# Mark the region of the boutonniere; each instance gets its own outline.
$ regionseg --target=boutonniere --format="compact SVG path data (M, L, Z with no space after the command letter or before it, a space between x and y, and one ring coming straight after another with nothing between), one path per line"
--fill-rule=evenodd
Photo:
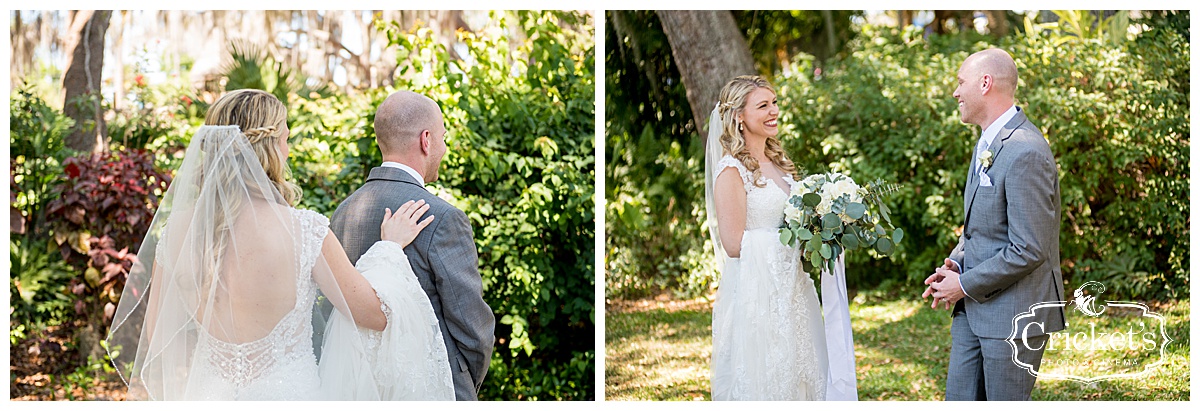
M982 168L987 168L991 166L993 158L993 154L991 150L985 150L978 156L978 160Z

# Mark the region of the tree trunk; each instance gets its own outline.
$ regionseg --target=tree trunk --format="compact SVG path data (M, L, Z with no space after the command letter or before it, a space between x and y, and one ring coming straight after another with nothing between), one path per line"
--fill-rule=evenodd
M88 11L73 12L69 32L70 37L66 50L71 51L63 79L64 97L64 114L76 120L76 125L66 140L66 145L74 149L87 152L97 152L105 149L103 142L106 133L100 96L101 72L103 65L105 37L112 11Z
M947 33L946 22L954 17L954 11L946 10L934 10L934 20L929 24L933 27L935 34L942 35Z
M989 34L993 37L997 39L1003 38L1009 34L1009 27L1007 19L1007 10L986 10L985 12L987 16Z
M826 29L827 43L828 48L827 57L834 55L839 47L838 40L836 33L835 22L833 18L831 10L822 10L822 15Z
M113 53L114 63L118 67L113 83L114 87L113 106L114 111L119 112L124 108L125 88L124 79L123 47L125 26L130 22L130 11L120 11L118 15L118 24L114 33L113 39L114 41L113 50L117 51Z
M670 45L672 54L680 72L697 131L702 135L707 135L707 117L718 100L721 88L735 76L756 74L754 62L744 37L729 11L657 11Z

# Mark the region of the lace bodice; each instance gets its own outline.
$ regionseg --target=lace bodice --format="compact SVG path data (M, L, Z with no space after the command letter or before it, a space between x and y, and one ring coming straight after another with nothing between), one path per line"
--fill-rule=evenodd
M299 270L295 273L297 293L294 306L274 327L266 336L254 341L243 343L231 343L214 337L201 327L197 355L205 372L218 376L220 381L208 381L204 386L217 389L191 393L202 397L210 395L220 398L248 399L262 394L267 398L305 398L313 387L296 381L304 381L306 376L316 378L316 362L312 342L312 309L317 293L317 286L311 274L321 252L322 244L328 228L328 218L312 211L292 209L292 214L297 220L300 232L295 265Z
M718 162L718 171L727 168L735 168L741 177L747 196L747 205L746 230L780 227L784 220L784 212L789 195L780 187L764 175L758 179L762 187L756 186L752 180L753 175L742 162L730 155L726 155ZM791 175L785 174L784 179L789 185L794 183Z

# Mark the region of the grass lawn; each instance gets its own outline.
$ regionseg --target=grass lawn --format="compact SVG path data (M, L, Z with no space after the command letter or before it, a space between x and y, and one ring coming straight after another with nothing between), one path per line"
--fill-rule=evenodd
M606 323L605 378L607 400L710 400L711 301L706 298L678 302L662 297L653 300L608 301ZM930 309L926 303L915 299L908 300L872 298L860 294L851 306L860 400L942 400L950 346L950 319L947 311ZM1190 305L1188 299L1168 304L1151 305L1153 311L1164 315L1167 320L1166 332L1174 341L1167 346L1164 364L1146 377L1095 382L1090 385L1067 380L1039 379L1033 394L1034 400L1190 400ZM1059 365L1117 358L1118 353L1090 354L1061 350L1045 354L1047 364L1052 359ZM1138 321L1134 315L1115 319L1120 325Z

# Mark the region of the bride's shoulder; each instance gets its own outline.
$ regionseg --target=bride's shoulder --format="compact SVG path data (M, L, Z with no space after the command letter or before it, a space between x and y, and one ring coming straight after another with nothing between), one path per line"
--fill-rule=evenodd
M745 175L749 173L749 172L745 165L739 160L731 155L725 155L718 161L718 165L717 170L722 171L727 168L735 168L740 174Z
M292 208L293 215L302 221L308 222L315 226L322 227L328 227L330 222L328 218L323 215L312 210Z

